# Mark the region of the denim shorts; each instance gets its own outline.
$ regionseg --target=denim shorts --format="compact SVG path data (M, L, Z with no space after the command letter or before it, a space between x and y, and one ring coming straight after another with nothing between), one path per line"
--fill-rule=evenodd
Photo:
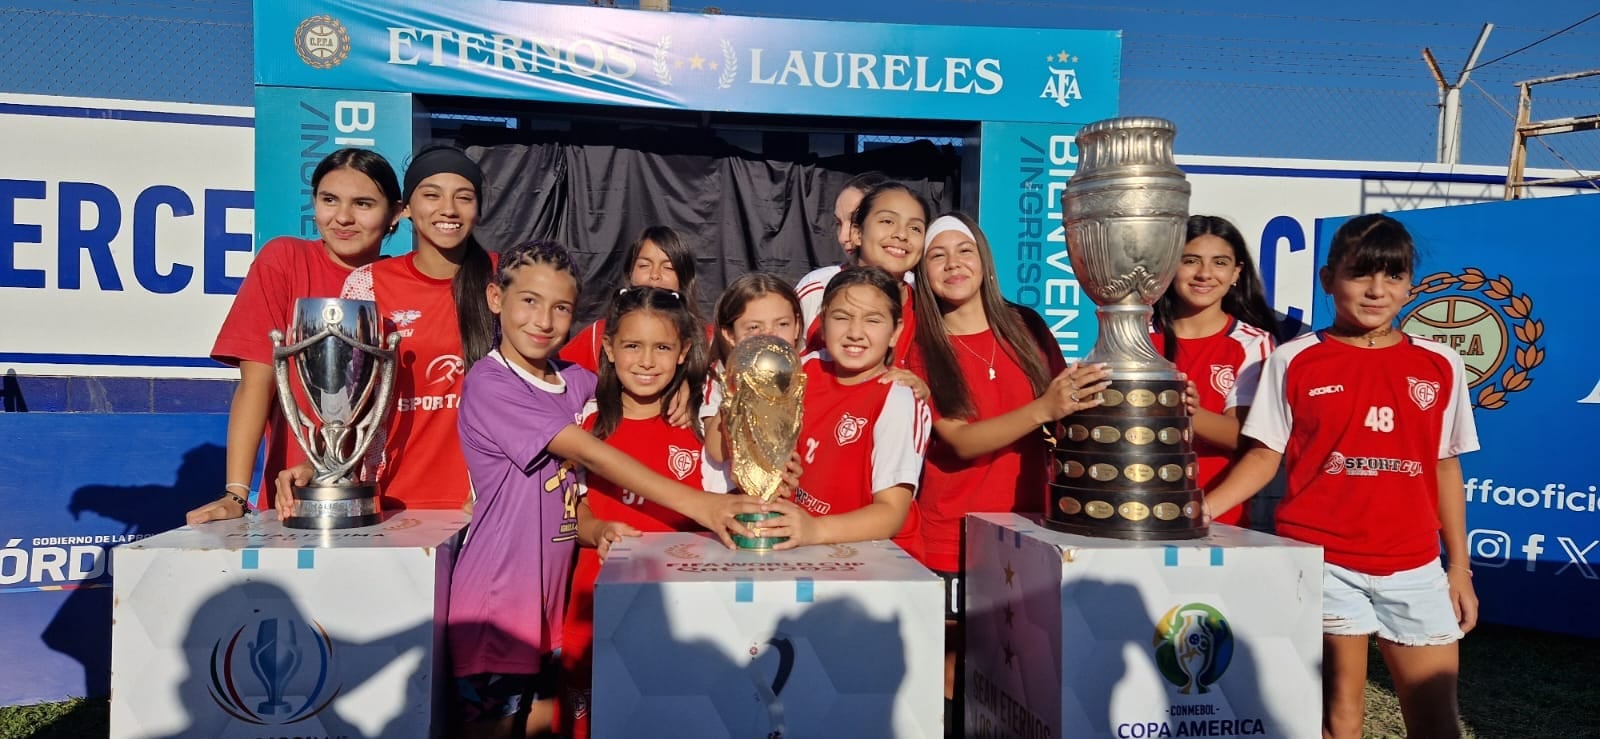
M1447 576L1439 560L1434 560L1420 567L1383 576L1369 575L1324 562L1323 593L1323 630L1326 635L1361 636L1376 634L1381 638L1405 646L1431 646L1452 644L1463 637L1451 601Z

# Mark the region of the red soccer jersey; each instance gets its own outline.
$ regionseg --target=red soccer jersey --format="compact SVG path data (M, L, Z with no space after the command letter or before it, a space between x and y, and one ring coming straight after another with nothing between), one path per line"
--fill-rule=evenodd
M818 352L826 349L821 332L822 318L821 313L822 299L829 281L844 269L837 265L830 265L809 273L797 284L796 291L802 307L802 319L805 325L804 342L806 352ZM915 320L913 309L913 297L910 289L911 273L907 273L902 310L902 332L895 346L893 366L905 368L914 344Z
M211 352L211 358L236 367L242 360L272 365L273 347L268 334L273 330L288 331L295 300L304 297L337 297L350 271L329 257L322 242L280 236L269 241L256 256L221 327ZM265 432L266 446L262 480L257 490L271 490L271 484L281 470L305 461L305 454L290 435L277 398L270 405ZM273 495L259 495L257 506L271 508Z
M1251 406L1258 383L1262 364L1273 348L1273 340L1267 332L1255 326L1234 319L1221 331L1210 336L1196 339L1177 339L1176 366L1197 386L1201 408L1220 414L1236 407ZM1214 481L1220 480L1233 458L1233 453L1196 437L1193 444L1199 466L1197 482L1201 489L1208 489ZM1240 505L1218 517L1215 522L1246 527L1245 506ZM1158 352L1165 354L1164 335L1152 331L1151 338Z
M1439 556L1437 463L1479 448L1460 356L1446 345L1405 335L1399 344L1376 350L1338 342L1318 332L1290 341L1271 354L1264 365L1255 402L1242 432L1286 456L1288 490L1276 513L1277 534L1324 547L1327 562L1372 575L1385 575L1422 566Z
M934 432L918 497L925 551L924 565L939 572L960 572L962 568L961 533L965 514L1007 512L1038 513L1043 510L1050 467L1049 446L1042 430L1036 430L1001 450L970 460L961 460L952 448ZM1000 345L991 329L980 333L949 337L960 372L965 379L977 415L971 421L985 420L1011 412L1035 399L1031 383L1021 367ZM1041 352L1051 377L1066 367L1060 353L1053 345ZM928 379L919 351L911 356L911 369L926 381ZM941 415L929 404L935 421ZM992 358L995 377L988 377Z
M853 385L841 385L831 372L831 361L810 353L802 360L807 378L799 451L804 469L794 501L814 515L833 515L851 512L872 503L875 492L901 484L918 490L931 424L929 407L904 386L871 380ZM892 540L914 556L921 557L920 514L914 500L899 533Z
M573 719L572 725L563 728L575 739L589 736L588 710L592 671L594 586L602 564L595 548L579 548L563 630L562 649L565 713ZM658 417L645 420L623 420L605 442L661 475L694 487L702 487L701 442L689 428L674 428ZM692 519L644 499L589 470L587 477L586 499L596 519L625 522L645 532L701 531ZM592 429L596 418L591 415L585 422L585 429Z
M598 362L603 350L602 345L606 324L605 319L600 319L586 327L562 347L558 353L559 358L585 368L593 372L598 372Z
M413 254L369 265L353 272L345 284L344 298L375 300L386 330L401 333L391 413L382 436L375 441L377 477L386 507L441 509L460 508L467 499L471 488L456 426L464 376L463 349L450 279L435 279L418 272Z

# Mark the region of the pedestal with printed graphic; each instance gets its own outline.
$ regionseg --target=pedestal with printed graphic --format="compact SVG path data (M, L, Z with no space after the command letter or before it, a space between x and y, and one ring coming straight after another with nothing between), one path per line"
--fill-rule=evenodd
M456 537L468 520L460 512L405 510L369 527L332 531L287 529L271 514L182 528L114 549L111 737L195 737L236 739L290 736L338 736L429 737L441 735L446 725L441 702L448 686L443 629Z
M1214 524L1206 538L1161 544L1079 536L1043 528L1037 521L1012 514L985 514L966 517L966 571L965 736L1140 737L1320 737L1321 693L1321 549L1250 530Z
M808 547L782 552L756 553L729 549L706 535L673 533L626 540L613 548L599 576L595 592L593 731L597 737L932 737L943 735L943 583L889 541Z

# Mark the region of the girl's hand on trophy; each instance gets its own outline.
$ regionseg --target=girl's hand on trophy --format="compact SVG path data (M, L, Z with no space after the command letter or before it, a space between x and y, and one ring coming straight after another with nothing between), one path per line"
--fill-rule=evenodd
M927 401L930 395L930 389L926 382L909 370L902 368L891 368L878 378L878 384L896 383L906 387L911 390L916 398L920 401Z
M1192 380L1186 381L1185 400L1185 404L1189 415L1192 416L1196 415L1200 409L1200 398L1196 384Z
M775 544L773 550L787 550L815 543L817 532L816 519L805 510L789 500L780 499L766 505L763 510L779 513L778 517L765 520L753 528L754 535L758 537L786 537L785 541Z
M304 487L310 483L314 473L313 468L309 462L303 462L279 472L275 481L276 493L274 506L278 510L280 522L286 511L292 511L295 500L293 493L294 487Z
M669 425L679 428L689 428L695 419L694 414L697 409L690 409L690 395L688 384L684 382L672 396L667 399L667 418Z
M603 521L596 536L596 549L599 560L603 562L613 544L620 541L625 537L639 537L643 533L638 529L624 522L618 521Z
M762 505L750 496L739 494L722 494L706 492L700 495L693 511L686 513L698 524L716 535L729 548L736 548L732 535L750 536L749 529L735 518L738 514L762 512Z
M1103 364L1090 364L1074 363L1060 373L1053 379L1039 399L1045 406L1046 421L1055 421L1076 412L1104 404L1100 393L1110 386L1109 374Z
M778 488L777 497L783 499L791 499L798 488L799 481L803 474L803 459L798 451L792 451L787 461L782 474L782 480Z

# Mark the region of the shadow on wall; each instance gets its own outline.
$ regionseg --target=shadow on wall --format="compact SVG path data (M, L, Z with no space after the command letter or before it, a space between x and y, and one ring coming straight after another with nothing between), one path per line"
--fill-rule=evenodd
M90 514L121 524L122 528L118 535L128 541L144 538L182 525L187 511L215 497L218 483L224 476L225 448L206 443L184 454L173 485L87 485L74 490L67 508L74 521L80 521ZM41 635L41 641L50 648L71 657L83 666L87 695L106 695L110 688L110 588L74 589ZM100 554L109 559L110 551Z

